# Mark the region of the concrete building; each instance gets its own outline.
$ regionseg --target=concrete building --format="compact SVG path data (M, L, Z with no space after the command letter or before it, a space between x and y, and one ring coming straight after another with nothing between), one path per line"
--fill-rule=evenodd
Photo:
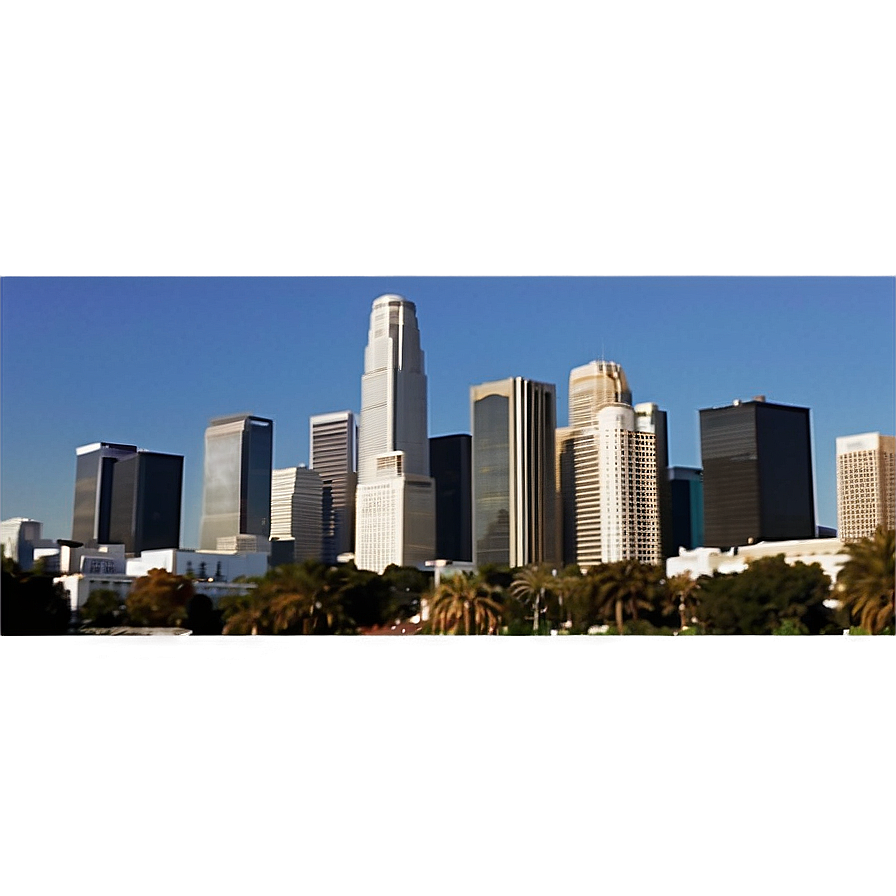
M126 573L133 578L145 576L151 568L163 569L173 574L187 576L204 585L210 583L231 583L235 578L264 576L268 568L268 556L266 552L205 551L170 549L143 552L139 557L127 560Z
M359 430L358 483L356 496L355 562L358 567L380 573L389 565L418 565L435 556L435 488L429 473L429 450L427 434L427 408L425 367L414 303L396 295L383 295L373 301L362 381L362 398Z
M871 535L877 527L896 528L896 463L896 438L875 432L836 438L838 522L839 538L845 541L854 541Z
M322 482L322 560L328 564L335 564L339 555L354 552L355 498L357 483L357 423L353 411L342 411L334 413L312 416L310 420L310 467L320 474Z
M436 557L448 560L470 562L472 558L472 482L471 478L472 438L468 433L430 438L430 471L435 483L436 521Z
M271 524L271 539L291 539L293 548L291 562L298 563L308 560L320 561L322 557L322 522L323 486L320 474L316 471L301 466L275 470L272 474Z
M218 539L247 535L255 536L266 546L270 536L271 483L273 447L273 420L242 414L212 419L205 433L205 451L203 505L200 535L200 549L215 550L218 546Z
M834 584L840 571L849 558L840 538L814 538L806 540L777 541L737 546L724 550L702 547L691 550L680 549L678 556L669 558L666 562L666 574L668 578L685 573L695 580L703 575L710 576L717 572L723 574L743 572L751 560L782 555L790 565L800 562L807 564L818 563Z
M0 540L3 546L3 554L17 563L24 572L32 569L36 560L43 556L58 554L56 542L42 538L42 522L28 518L19 518L4 519L0 525Z
M812 539L815 534L815 520L809 409L766 402L763 395L749 401L736 401L730 406L700 410L701 448L703 468L705 546L724 548L763 541Z
M471 387L473 514L473 562L478 566L493 564L515 567L538 563L560 564L555 444L556 416L555 385L515 377Z
M631 407L631 391L623 369L617 363L601 360L573 369L570 375L569 427L560 430L558 441L557 478L563 528L563 563L576 563L584 570L600 563L632 558L649 563L659 562L663 552L662 536L661 497L668 497L664 481L668 458L666 414L651 402Z

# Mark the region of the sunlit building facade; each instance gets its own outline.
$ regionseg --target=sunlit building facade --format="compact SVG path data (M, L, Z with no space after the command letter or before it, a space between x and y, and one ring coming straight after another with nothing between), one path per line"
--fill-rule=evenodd
M304 467L291 467L272 471L271 500L271 539L291 540L293 549L290 561L296 563L309 560L320 561L322 554L322 514L323 492L322 478L318 472Z
M271 483L273 448L273 420L242 414L212 419L205 433L205 450L203 508L200 533L200 549L213 551L219 549L218 540L235 538L245 535L256 537L257 550L267 550L270 533Z
M870 536L879 525L891 529L896 528L896 465L896 438L875 433L868 433L836 438L837 470L838 533L842 541L853 541Z
M357 442L358 428L355 414L349 410L310 417L310 467L318 472L322 481L322 558L325 563L334 564L340 555L353 552L355 517L355 496L357 485Z
M516 377L472 386L471 392L473 512L473 562L478 566L489 564L516 567L538 563L558 564L560 560L555 444L556 416L555 386Z
M427 384L415 304L397 295L382 295L373 302L365 357L359 430L358 475L355 515L355 562L358 568L380 573L389 565L418 565L435 558L435 488L429 473L429 447L427 429Z

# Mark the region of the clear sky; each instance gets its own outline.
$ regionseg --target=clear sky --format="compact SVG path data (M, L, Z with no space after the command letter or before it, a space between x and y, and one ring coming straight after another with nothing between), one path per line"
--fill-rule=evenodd
M556 383L563 426L569 369L601 356L623 364L636 401L655 401L669 413L671 463L700 465L697 409L756 395L813 409L819 523L835 526L834 438L851 432L894 432L894 6L886 2L489 2L125 3L6 0L0 7L0 282L2 515L40 518L48 538L70 535L76 446L116 440L185 455L183 543L196 545L201 497L203 432L210 416L247 411L275 419L275 465L308 462L308 415L358 406L370 302L382 292L399 292L416 303L429 376L430 434L469 431L469 385L516 374Z

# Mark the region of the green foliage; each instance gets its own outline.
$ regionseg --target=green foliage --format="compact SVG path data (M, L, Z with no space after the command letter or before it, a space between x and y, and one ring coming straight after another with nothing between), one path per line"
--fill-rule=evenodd
M163 569L156 568L148 571L147 575L136 580L125 602L128 617L132 625L154 627L180 626L184 624L187 614L187 603L194 595L192 581L184 576L175 575Z
M126 615L120 599L118 593L111 589L98 589L91 591L81 610L81 617L83 621L88 622L95 626L104 627L111 627L126 624Z
M830 580L818 564L787 564L783 555L753 560L743 572L731 574L717 574L699 579L697 615L707 634L735 634L739 635L770 634L788 621L791 627L810 634L837 633L835 614L822 603L830 596Z
M896 622L896 532L879 527L871 537L848 545L847 549L850 558L839 573L838 580L839 596L844 607L849 616L872 634L881 633Z
M793 619L786 619L772 631L772 635L804 635L809 633L807 628L799 620Z
M498 633L503 619L503 606L494 597L495 589L480 576L456 573L443 579L433 595L430 606L430 620L433 633L469 635Z

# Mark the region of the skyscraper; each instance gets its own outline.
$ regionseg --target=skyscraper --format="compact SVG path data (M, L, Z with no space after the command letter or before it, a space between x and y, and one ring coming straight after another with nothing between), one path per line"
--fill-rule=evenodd
M561 430L558 477L563 519L564 561L587 569L599 563L627 559L656 564L661 558L660 496L665 488L659 481L658 468L664 472L667 464L666 415L653 403L643 403L631 408L631 393L625 373L618 363L600 360L573 369L570 374L569 407L570 426Z
M677 555L680 548L689 550L702 546L704 542L703 503L703 474L701 469L676 466L667 469L669 485L672 525L672 539L670 545L672 556Z
M770 403L760 396L750 401L736 401L730 406L700 410L701 446L703 467L705 547L732 547L760 541L808 539L815 537L815 525L809 409Z
M110 542L124 544L126 553L138 554L145 550L180 547L181 502L183 475L183 456L140 450L135 454L119 459L113 468L112 495L109 535Z
M558 564L559 558L557 504L555 480L555 447L556 409L555 386L516 377L471 387L473 510L473 561L476 565L495 564L513 567L537 563Z
M468 433L430 438L430 470L435 483L436 503L436 554L438 558L470 562L472 558L472 527L471 437Z
M109 529L111 520L113 469L119 459L130 457L136 454L137 446L100 442L76 448L76 476L72 533L72 539L90 547L111 542Z
M203 508L199 546L203 550L217 550L218 538L234 538L241 535L257 536L258 550L266 550L270 532L271 486L273 443L273 422L269 419L243 414L211 419L205 434L205 454Z
M293 543L293 555L290 562L300 563L306 560L320 561L322 550L322 502L323 488L321 476L317 471L302 467L292 467L272 471L271 526L270 539L291 539Z
M415 304L398 295L382 295L373 302L365 358L359 431L358 482L356 496L355 562L358 568L381 572L389 565L417 565L434 558L435 546L434 482L429 476L429 448L427 434L426 378Z
M856 435L836 438L838 522L839 538L844 541L854 541L871 535L878 526L884 526L888 529L896 529L896 465L896 438L875 433Z
M352 552L353 548L355 518L355 494L357 483L357 424L355 416L350 410L335 413L312 416L310 420L310 466L321 475L323 492L322 497L322 529L323 535L322 558L325 563L334 564L340 554Z

